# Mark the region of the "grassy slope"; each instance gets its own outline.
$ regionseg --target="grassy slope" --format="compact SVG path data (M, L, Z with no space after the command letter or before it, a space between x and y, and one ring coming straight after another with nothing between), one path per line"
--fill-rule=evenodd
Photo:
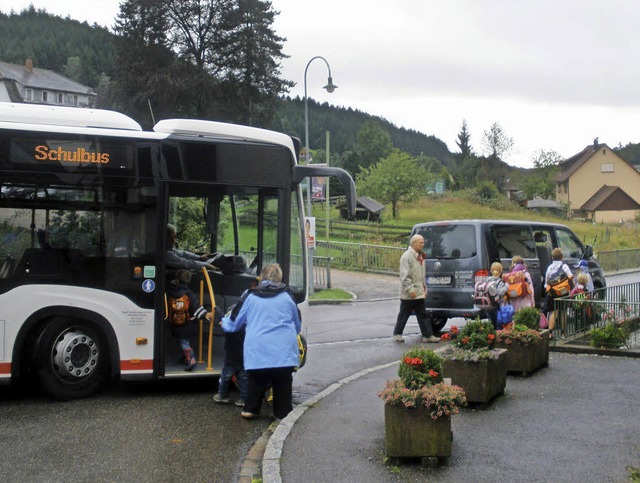
M390 219L391 210L388 206L384 212L383 224L402 226L411 226L420 222L454 219L509 219L556 222L564 224L570 227L584 243L594 245L596 251L614 250L628 248L637 248L640 244L637 230L623 225L604 225L560 218L549 215L539 214L518 206L506 200L499 202L495 208L484 206L470 200L467 196L448 193L442 197L436 198L424 198L412 203L400 204L398 217L395 221ZM313 213L317 216L324 218L324 209Z

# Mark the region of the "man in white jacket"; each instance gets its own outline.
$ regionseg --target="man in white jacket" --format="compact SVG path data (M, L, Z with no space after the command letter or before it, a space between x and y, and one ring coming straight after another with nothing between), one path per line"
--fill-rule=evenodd
M441 339L434 336L430 319L425 309L426 286L423 248L425 239L420 235L414 235L410 241L410 245L400 259L400 307L393 333L394 340L398 342L405 342L402 335L408 319L411 314L415 314L420 328L423 342L437 343Z

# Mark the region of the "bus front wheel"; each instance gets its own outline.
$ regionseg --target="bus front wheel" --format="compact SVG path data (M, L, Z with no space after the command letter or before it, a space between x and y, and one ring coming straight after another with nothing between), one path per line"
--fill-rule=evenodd
M36 361L38 378L41 384L48 394L59 400L67 400L87 397L96 393L107 380L108 376L109 358L106 339L100 330L86 321L70 319L62 317L54 317L46 326L39 338L36 348Z

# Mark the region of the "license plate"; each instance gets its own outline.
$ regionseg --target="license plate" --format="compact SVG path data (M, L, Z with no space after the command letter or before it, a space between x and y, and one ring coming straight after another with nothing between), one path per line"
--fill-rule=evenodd
M430 285L450 285L451 283L451 277L427 277L427 284Z

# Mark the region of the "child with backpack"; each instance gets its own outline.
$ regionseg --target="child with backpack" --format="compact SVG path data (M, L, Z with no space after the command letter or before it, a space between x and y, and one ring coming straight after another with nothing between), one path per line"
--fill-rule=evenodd
M576 320L575 320L578 325L577 329L586 329L593 321L593 308L590 302L584 302L591 299L591 291L589 291L589 274L581 272L576 275L576 284L570 295L575 301L571 307Z
M503 268L501 262L494 262L491 266L491 276L487 282L487 289L492 301L494 305L487 313L495 329L501 329L503 325L510 322L506 305L508 305L508 301L506 299L507 287L502 278ZM506 315L502 315L503 311Z
M507 285L507 297L515 312L525 307L535 307L535 302L534 289L531 277L524 262L524 258L516 254L512 259L510 272L502 276L503 280Z
M233 403L237 406L244 407L248 384L248 379L244 367L244 360L243 349L245 334L245 329L243 326L238 332L224 332L224 364L221 373L218 385L218 392L214 396L214 401L218 403L226 404L230 402L229 397L231 381L234 376L236 384L240 392L240 397Z
M560 248L557 247L552 250L552 261L547 270L545 276L545 289L547 294L545 302L546 309L549 313L548 318L550 337L553 337L553 331L555 327L555 323L556 315L553 302L555 298L568 296L571 292L573 283L573 275L567 264L563 262L563 254ZM564 330L564 326L561 329L561 337L565 338Z
M196 295L190 288L192 274L187 270L177 270L176 277L170 284L167 293L168 318L172 335L176 338L180 346L184 353L185 361L185 371L191 371L197 364L194 351L191 346L190 339L196 334L196 320L208 321L211 320L211 314L199 303Z

